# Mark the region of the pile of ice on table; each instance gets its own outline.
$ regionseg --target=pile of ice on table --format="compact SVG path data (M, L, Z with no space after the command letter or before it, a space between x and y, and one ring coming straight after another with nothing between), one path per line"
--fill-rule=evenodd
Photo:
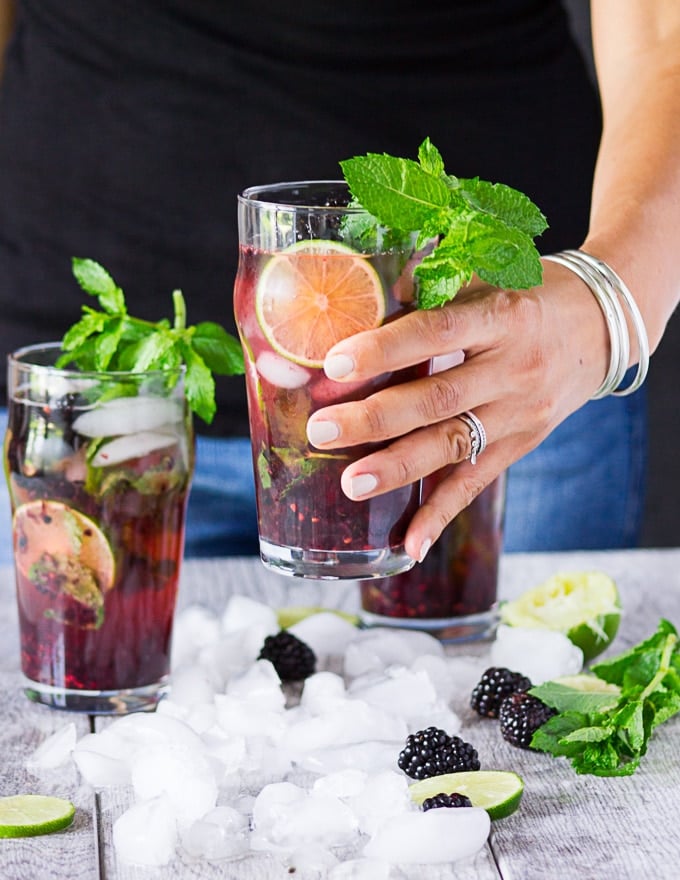
M43 744L32 760L32 769L53 767L72 756L85 781L97 789L131 786L134 803L114 823L113 836L117 859L132 864L165 865L175 857L216 860L260 858L264 852L288 866L321 870L327 877L399 877L395 864L449 862L472 856L485 844L489 831L488 813L480 808L422 810L409 798L409 779L396 764L408 734L435 725L455 735L462 725L451 704L465 706L484 662L470 656L447 657L439 641L421 632L386 629L360 630L335 613L315 613L289 629L316 652L319 671L306 679L299 699L289 700L271 661L257 659L266 637L280 630L274 609L238 595L230 600L221 617L197 605L179 613L174 627L172 691L153 714L141 713L120 717L99 733L84 736L77 742L72 723Z

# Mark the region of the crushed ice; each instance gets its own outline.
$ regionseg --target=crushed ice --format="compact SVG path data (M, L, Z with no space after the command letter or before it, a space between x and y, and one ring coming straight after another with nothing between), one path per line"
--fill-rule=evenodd
M72 755L83 779L95 788L128 787L134 803L114 823L113 839L117 857L122 863L165 866L181 851L183 859L225 861L255 857L264 852L296 870L312 869L332 878L395 878L403 876L397 864L448 862L471 856L485 844L489 831L488 813L476 808L422 811L410 800L407 777L397 768L397 757L408 733L434 724L456 734L462 723L450 704L455 696L468 695L484 668L484 661L473 657L449 657L436 639L422 633L385 629L358 630L337 615L323 612L309 616L291 629L323 658L332 656L334 672L322 668L304 682L301 694L282 687L272 663L257 658L265 637L278 631L277 615L270 607L249 598L234 596L221 616L195 605L177 614L173 643L173 689L153 713L138 713L116 719L100 732L75 739L75 727L68 726L45 742L31 758L37 766L59 766ZM493 648L494 660L538 678L536 664L552 675L570 673L582 661L555 637L527 651L524 633L502 634ZM535 660L530 672L519 663L529 657Z

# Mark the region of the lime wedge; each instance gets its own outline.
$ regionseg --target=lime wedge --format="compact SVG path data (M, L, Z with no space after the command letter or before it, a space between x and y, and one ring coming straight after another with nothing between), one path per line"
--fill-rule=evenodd
M492 820L506 817L516 811L521 801L524 785L522 778L514 772L489 770L455 772L427 778L411 784L409 788L411 798L420 805L427 798L442 793L457 793L467 796L474 806L485 809Z
M62 830L71 825L75 815L75 806L69 801L57 797L37 795L18 795L12 796L0 797L0 838L13 838L46 834Z
M335 609L318 606L288 606L277 609L277 614L278 624L281 629L285 629L315 614L329 612L337 615L351 624L357 626L359 622L358 616L353 614Z
M610 693L614 696L620 695L621 689L615 684L607 682L593 674L585 673L563 676L553 679L554 682L579 691L583 693L587 693L606 694Z
M540 585L524 592L518 599L503 603L500 608L501 622L511 626L551 629L562 632L583 651L585 661L591 660L610 645L618 630L621 613L619 594L614 581L606 574L597 571L556 574Z

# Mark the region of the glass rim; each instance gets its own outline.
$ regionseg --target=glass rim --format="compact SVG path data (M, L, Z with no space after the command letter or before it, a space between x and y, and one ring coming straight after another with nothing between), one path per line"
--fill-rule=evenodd
M262 207L270 210L320 212L333 212L347 214L367 214L366 209L358 205L321 205L310 199L309 203L304 201L295 202L279 199L267 199L260 197L266 192L282 194L286 191L300 190L313 187L343 188L351 198L348 182L343 179L307 179L309 180L287 181L256 185L248 187L238 194L238 201L245 205Z
M132 379L140 377L166 376L176 374L181 375L186 373L186 365L182 364L164 369L134 370L82 370L78 368L57 367L53 364L41 364L27 359L31 354L39 352L64 352L60 341L51 341L23 346L8 354L7 358L9 365L19 369L23 368L39 371L44 371L56 376L88 378L109 378Z

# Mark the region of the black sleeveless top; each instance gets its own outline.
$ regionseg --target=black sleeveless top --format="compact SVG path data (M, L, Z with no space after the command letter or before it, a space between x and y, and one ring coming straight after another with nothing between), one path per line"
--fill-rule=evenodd
M418 145L427 135L440 148L449 173L503 181L528 193L546 213L551 226L539 242L543 252L580 244L587 228L591 183L600 125L598 103L559 0L341 0L260 0L238 4L209 0L20 0L17 29L8 51L0 101L0 345L3 354L23 344L58 338L79 315L84 296L70 275L70 256L90 256L106 266L126 292L132 311L155 320L171 313L171 290L178 286L185 292L189 321L218 320L234 331L231 290L237 262L236 194L246 186L294 179L340 177L339 160L371 150L415 157ZM220 379L214 434L247 434L244 383L240 378Z

